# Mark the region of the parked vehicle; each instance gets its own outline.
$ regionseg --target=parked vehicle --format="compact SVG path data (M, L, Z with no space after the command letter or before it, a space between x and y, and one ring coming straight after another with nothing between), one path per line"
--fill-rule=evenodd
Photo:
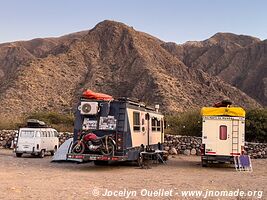
M21 157L24 153L25 154L37 155L42 158L44 157L46 152L50 152L53 156L59 145L58 134L58 133L55 129L47 127L44 122L42 122L38 120L28 120L27 125L27 127L21 128L19 130L14 142L14 153L15 151L17 157Z
M203 123L202 132L202 166L206 166L210 163L234 163L234 156L238 156L244 154L245 132L245 112L242 108L238 107L232 107L228 104L220 104L222 107L218 106L218 103L216 107L206 107L202 108L202 125Z
M74 128L74 138L72 148L72 152L67 154L67 159L72 161L83 162L88 162L93 161L97 164L110 161L137 161L140 157L140 151L150 151L152 152L161 149L164 138L164 116L159 111L159 107L152 108L136 100L125 98L114 99L110 96L105 94L97 93L90 91L86 91L81 98L78 106L77 107Z
M79 138L72 146L72 152L79 154L82 154L86 152L87 151L93 153L99 153L102 155L113 155L114 153L116 143L115 142L112 138L112 135L107 135L100 137L98 137L93 133L92 133L84 131L79 134Z

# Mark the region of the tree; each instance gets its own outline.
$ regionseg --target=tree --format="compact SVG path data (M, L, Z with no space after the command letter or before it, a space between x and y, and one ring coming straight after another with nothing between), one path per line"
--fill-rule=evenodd
M249 110L247 111L246 120L246 141L259 142L263 142L261 143L267 142L267 108L263 108L265 109L255 109Z
M201 116L199 111L189 111L187 112L181 113L169 116L166 117L166 121L167 125L166 133L173 134L183 135L196 136L201 136L202 125L202 121Z

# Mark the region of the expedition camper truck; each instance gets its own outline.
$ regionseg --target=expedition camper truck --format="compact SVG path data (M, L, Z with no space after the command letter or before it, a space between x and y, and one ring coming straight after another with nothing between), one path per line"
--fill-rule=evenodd
M113 99L111 96L99 93L94 93L88 90L83 95L80 99L75 116L74 131L74 136L72 148L72 152L67 155L67 160L82 162L87 162L94 161L95 164L101 164L108 163L108 161L137 161L140 157L140 152L148 150L152 152L161 149L164 138L164 117L158 110L158 105L154 108L149 107L137 101L126 98ZM81 149L81 134L90 139L86 140L94 139L85 145L83 144ZM101 138L103 142L103 147L107 147L109 149L101 149L97 151L98 147L101 146ZM106 143L104 142L110 139L110 142ZM85 149L81 150L85 146L87 147Z
M53 156L59 145L58 132L54 129L47 126L44 122L37 120L33 119L29 119L27 122L27 127L20 128L15 138L14 139L14 153L15 151L17 157L21 157L24 154L38 155L39 157L43 158L46 152L50 152Z
M244 153L245 137L245 112L242 108L238 107L206 107L202 108L202 158L202 166L205 167L210 163L234 163L234 156L239 156Z

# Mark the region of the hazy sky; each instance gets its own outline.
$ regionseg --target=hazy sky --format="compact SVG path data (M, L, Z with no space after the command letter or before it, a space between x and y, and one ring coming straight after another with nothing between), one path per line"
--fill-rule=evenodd
M108 19L122 22L134 27L135 29L146 32L159 38L165 41L171 41L181 43L190 40L202 40L208 38L217 32L232 32L238 34L244 34L258 37L261 39L267 39L267 1L263 0L161 0L70 0L4 0L0 2L0 43L18 40L26 40L38 37L60 36L69 33L93 28L98 22Z

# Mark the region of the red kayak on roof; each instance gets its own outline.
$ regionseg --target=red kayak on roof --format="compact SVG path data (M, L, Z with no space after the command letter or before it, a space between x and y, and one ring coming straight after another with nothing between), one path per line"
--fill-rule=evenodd
M85 90L87 91L83 92L83 97L91 99L102 100L113 100L113 97L109 95L102 93L97 93L90 90Z

